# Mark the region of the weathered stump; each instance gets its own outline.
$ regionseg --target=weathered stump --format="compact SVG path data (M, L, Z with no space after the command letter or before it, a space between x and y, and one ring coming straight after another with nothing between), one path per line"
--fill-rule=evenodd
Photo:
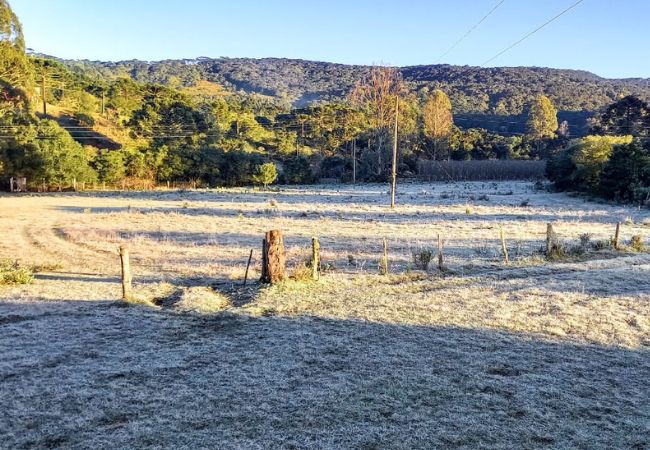
M286 277L286 263L285 252L282 233L280 230L273 230L266 233L266 237L263 241L262 276L261 283L274 284L283 281Z
M616 226L615 235L613 241L613 246L615 250L619 250L620 248L619 239L620 241L620 223L617 223Z

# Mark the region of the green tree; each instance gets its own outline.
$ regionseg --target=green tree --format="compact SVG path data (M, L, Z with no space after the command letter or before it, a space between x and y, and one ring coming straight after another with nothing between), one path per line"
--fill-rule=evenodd
M122 151L114 151L100 151L91 163L97 174L99 181L109 183L117 183L125 177L126 173L124 155Z
M28 148L28 158L31 162L30 167L31 171L29 175L31 183L36 184L43 183L50 186L56 186L60 188L71 184L73 180L80 182L87 182L92 181L96 178L96 174L90 166L91 156L81 145L74 141L68 132L59 126L56 122L49 120L41 120L36 127L36 138Z
M610 158L614 150L614 146L630 144L633 140L633 136L588 136L578 141L575 145L576 147L572 154L572 160L575 166L575 171L572 176L573 183L581 189L588 190L594 192L598 189L603 168Z
M6 0L0 0L0 119L16 108L21 109L28 109L28 92L31 88L32 76L31 66L25 54L25 44L21 24Z
M558 129L557 110L554 106L549 98L543 95L539 95L531 105L529 111L527 125L528 134L534 139L541 140L547 138L553 138Z
M650 106L645 102L634 96L627 96L609 106L601 116L595 131L602 134L617 135L631 135L635 137L646 137L650 136Z
M600 192L604 197L628 201L646 201L650 195L650 149L648 145L644 148L638 140L628 144L617 146L614 150L609 160L605 165L602 172L600 186Z
M261 185L266 188L271 184L276 181L278 176L276 167L274 163L265 163L258 166L256 172L252 178L254 182Z

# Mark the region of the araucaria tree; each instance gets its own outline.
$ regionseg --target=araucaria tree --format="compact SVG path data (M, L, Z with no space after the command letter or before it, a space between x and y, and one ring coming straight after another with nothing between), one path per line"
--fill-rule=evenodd
M539 95L533 102L530 107L527 124L528 134L534 139L538 140L555 137L558 129L557 110L549 98L543 95Z
M423 111L423 118L424 132L426 136L431 142L431 151L429 155L432 159L440 159L444 151L449 158L449 140L452 132L453 124L452 104L448 96L441 89L435 89L427 98L424 104Z

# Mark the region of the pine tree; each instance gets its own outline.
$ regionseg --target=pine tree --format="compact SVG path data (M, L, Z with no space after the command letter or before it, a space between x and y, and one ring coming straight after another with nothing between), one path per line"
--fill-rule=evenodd
M543 95L539 95L535 100L530 107L527 124L528 134L534 139L538 139L553 138L558 129L557 110L554 106L549 98Z
M453 124L452 104L448 96L441 89L435 89L428 97L423 108L423 116L424 130L425 134L432 142L433 151L431 155L433 159L439 158L442 151L446 149L448 156L449 139L451 135Z
M31 67L25 53L25 44L21 24L6 0L0 0L0 119L17 109L27 109L28 104L26 92L30 89L32 81Z

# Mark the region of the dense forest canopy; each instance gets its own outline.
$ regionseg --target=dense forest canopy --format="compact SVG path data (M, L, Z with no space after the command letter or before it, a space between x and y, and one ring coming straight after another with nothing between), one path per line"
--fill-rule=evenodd
M450 97L455 113L484 113L504 115L517 115L524 112L530 99L542 94L548 96L559 111L596 111L627 95L634 94L643 99L650 100L650 81L639 79L606 79L585 71L527 67L486 68L443 65L425 65L399 68L410 91L426 93L435 89L441 89ZM128 76L137 81L164 84L174 87L195 85L202 80L218 83L232 90L257 93L285 101L296 107L302 107L315 102L340 101L351 91L357 81L368 74L371 67L278 58L251 59L247 58L199 58L190 60L173 60L154 62L132 61L110 62L86 61L63 61L71 68L94 77L114 78Z

